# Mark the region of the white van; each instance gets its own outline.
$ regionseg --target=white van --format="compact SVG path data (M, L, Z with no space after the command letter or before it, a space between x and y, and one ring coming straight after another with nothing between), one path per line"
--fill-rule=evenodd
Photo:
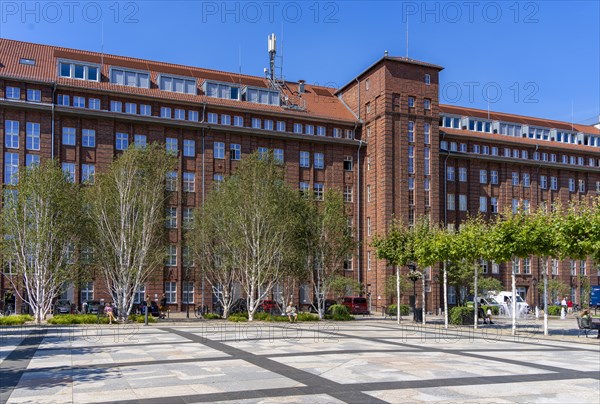
M487 298L489 300L493 301L497 304L501 306L501 315L512 317L512 291L502 291L500 292L489 292ZM516 305L517 317L526 316L529 312L530 308L528 304L523 300L519 294L516 294Z

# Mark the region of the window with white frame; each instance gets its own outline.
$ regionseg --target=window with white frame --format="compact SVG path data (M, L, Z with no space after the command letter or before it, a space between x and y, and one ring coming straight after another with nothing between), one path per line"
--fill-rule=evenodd
M493 213L498 213L498 199L495 197L491 197L490 200L490 212Z
M317 136L326 136L326 128L323 126L317 126Z
M160 90L182 93L191 94L196 95L196 80L189 78L174 77L160 74L158 78L158 82Z
M40 102L41 100L41 90L35 89L27 89L26 97L27 101L36 102Z
M514 186L518 186L519 184L519 174L516 172L512 172L512 185Z
M273 105L280 106L280 98L279 91L271 90L263 88L247 87L243 91L246 101L251 102L269 105Z
M134 145L137 149L138 148L142 149L146 147L147 141L146 135L140 134L135 134L134 137Z
M26 150L40 150L40 123L26 122Z
M251 123L252 128L257 129L262 129L262 122L260 118L252 118Z
M430 148L428 147L424 147L424 162L423 171L424 175L430 175Z
M352 202L353 200L353 187L349 185L345 185L343 191L344 202Z
M36 154L26 154L26 159L25 163L26 167L31 167L35 165L39 165L40 163L40 156Z
M66 175L69 182L74 183L75 181L75 164L73 163L62 163L62 169L63 171Z
M430 144L431 126L429 123L424 123L424 143L426 144Z
M5 148L18 149L19 147L19 122L12 120L5 120Z
M190 121L197 122L199 119L199 115L198 111L193 110L189 110L187 111L188 115L188 121Z
M116 135L116 150L126 150L128 147L129 143L128 138L128 134L126 133L117 132Z
M222 183L223 183L224 179L224 178L223 174L217 173L213 175L213 186L215 190L219 190Z
M550 189L553 190L557 190L558 188L558 181L557 177L551 176L550 179L551 180L550 185Z
M575 192L575 179L571 178L569 178L568 183L569 188L569 192Z
M343 269L346 271L352 271L353 269L353 258L352 256L348 256L344 261L343 265Z
M371 186L369 185L367 185L366 190L367 202L371 202Z
M265 119L263 122L263 126L265 130L273 130L274 128L274 121L272 120Z
M265 147L258 147L258 155L259 159L265 161L268 159L269 155L269 149Z
M480 196L479 201L480 199L480 203L479 210L481 212L487 212L487 197L483 196Z
M95 183L95 165L93 164L82 164L81 181L82 183L93 184Z
M426 98L423 101L424 109L426 110L430 110L431 108L431 100Z
M452 166L447 166L446 173L447 182L448 181L454 181L455 179L455 168Z
M500 265L497 263L493 261L492 262L492 268L491 273L494 274L498 274L499 272Z
M188 157L195 157L195 140L191 139L184 139L183 142L183 156Z
M430 74L425 74L425 80L424 78L426 86L427 85L430 85L431 81L431 77Z
M416 104L415 99L415 97L409 96L408 99L408 107L410 108L414 108Z
M302 182L304 181L300 182L299 183L299 189L301 194L306 195L308 194L309 190L309 183L307 182Z
M171 171L166 174L166 184L165 189L172 192L177 191L177 172L175 171Z
M168 136L165 140L166 152L170 155L177 156L178 154L178 139L174 138L170 138Z
M78 96L74 96L73 99L73 107L81 108L85 108L86 104L86 100L85 97Z
M285 132L286 130L286 122L284 121L277 121L276 130L281 132Z
M225 144L222 142L214 142L213 146L214 156L212 156L216 159L224 159L225 157Z
M519 208L519 200L517 199L512 199L512 213L517 213Z
M134 294L134 298L133 300L135 304L139 304L143 302L145 298L145 285L139 285L137 289L135 290Z
M189 193L195 192L195 173L193 172L183 172L182 176L183 182L183 192L191 192Z
M210 97L220 98L227 99L240 100L240 96L241 92L239 87L225 83L205 81L203 88L206 95Z
M581 276L585 276L586 274L586 261L584 260L580 260L579 265L579 269L580 269L579 273Z
M173 281L168 281L166 282L165 283L165 291L166 303L169 304L173 304L177 302L177 283Z
M239 127L243 127L244 125L244 120L242 116L234 116L234 121L233 125Z
M371 236L372 232L371 222L371 218L369 217L367 217L367 235L370 236Z
M160 112L160 117L163 118L171 118L172 116L172 109L169 107L161 107Z
M231 116L226 114L221 114L221 125L231 125Z
M61 106L70 106L70 97L69 95L59 94L57 97L57 104Z
M150 76L149 72L145 72L129 70L118 68L111 68L110 75L110 82L114 84L122 85L126 86L142 88L150 88Z
M324 154L322 153L314 153L314 168L317 169L324 169Z
M307 125L309 124L305 125L305 134L310 135L314 135L314 125Z
M523 173L522 176L523 186L526 187L530 187L530 175L527 173Z
M465 212L463 211L467 211L467 196L462 194L460 195L459 196L459 210Z
M415 172L415 166L414 162L415 152L415 147L411 145L412 146L408 146L408 165L407 170L409 174L414 174Z
M181 120L185 120L185 110L183 109L177 109L177 107L174 111L174 119Z
M524 258L523 261L523 273L526 274L531 274L531 262L530 258Z
M543 175L540 175L540 180L539 184L541 189L547 189L547 176Z
M167 246L167 251L165 265L168 266L177 266L177 246L173 244L171 244Z
M67 127L63 127L62 130L62 141L63 145L70 145L74 146L76 143L76 135L75 128Z
M60 77L70 78L83 80L94 81L99 81L99 66L97 65L86 64L79 62L63 61L59 61L58 67L58 73Z
M191 229L193 228L194 216L194 208L190 207L183 207L182 210L182 228L185 229Z
M300 162L299 160L300 167L306 168L310 167L310 152L304 151L300 151Z
M480 170L480 184L487 184L487 170L482 170L484 169Z
M551 271L552 275L559 275L559 263L558 259L552 259L551 262Z
M570 274L571 276L575 276L577 275L576 268L576 261L574 260L570 260Z
M284 162L284 150L282 149L273 149L273 156L274 162L281 164L285 163Z
M414 141L414 134L415 132L414 127L414 123L413 121L409 121L408 124L408 130L407 132L408 142L413 143Z
M217 124L218 122L218 114L216 113L209 112L207 115L207 122L211 124Z
M447 194L447 210L452 211L456 210L455 209L455 195L453 194Z
M165 208L165 227L168 228L173 229L177 228L177 208L175 207L170 207L170 206Z
M94 300L94 291L93 282L85 282L80 286L81 300L83 302L87 302L93 300Z
M513 273L518 274L520 273L520 262L519 258L513 258L512 261L512 269Z
M192 281L184 281L183 284L183 303L193 304L194 302L194 282Z
M585 193L585 180L581 179L579 180L578 181L578 188L580 193Z
M236 161L241 159L241 145L239 144L230 144L230 160L232 160Z
M334 128L333 131L333 137L337 138L341 138L342 136L342 129L338 128Z
M303 125L300 123L294 123L293 128L293 132L299 134L303 133Z
M313 188L314 196L315 200L319 201L323 201L324 199L324 187L322 183L314 183Z
M459 181L462 182L466 182L467 180L467 168L465 167L459 167Z
M110 103L110 111L113 112L117 112L121 113L122 111L122 102L120 101L112 100Z
M498 171L496 170L491 170L490 173L490 183L493 184L498 184Z
M101 106L100 100L95 98L91 98L89 99L88 100L88 108L91 109L96 110L100 110Z

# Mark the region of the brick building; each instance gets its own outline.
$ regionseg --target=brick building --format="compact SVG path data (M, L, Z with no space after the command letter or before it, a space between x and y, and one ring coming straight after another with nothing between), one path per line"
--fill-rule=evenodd
M389 303L382 284L392 269L377 259L369 244L373 235L384 233L393 217L401 217L407 223L426 213L433 221L458 222L469 212L483 211L490 215L514 203L534 207L543 202L577 200L600 192L600 130L593 127L438 104L440 66L402 58L384 56L340 89L309 85L303 81L282 83L264 78L111 55L0 39L0 121L2 178L5 186L12 182L11 175L20 168L55 156L76 182L93 182L94 173L104 170L116 155L133 143L160 142L179 156L179 167L167 180L167 185L174 193L166 212L169 237L168 254L163 273L152 278L139 293L159 296L165 291L173 309L180 310L187 299L195 305L211 305L211 290L198 274L190 280L185 274L190 262L182 236L193 212L216 182L222 181L246 153L270 151L285 163L287 181L320 197L326 189L335 188L344 193L349 220L361 245L345 265L346 275L364 283L375 308ZM101 276L69 288L66 297L75 302L87 299L108 299ZM519 289L530 302L536 302L535 280L540 278L537 262L520 262ZM428 310L442 306L441 287L430 269L427 273ZM571 262L560 262L556 274L569 283L573 270ZM506 282L511 272L490 262L488 273ZM591 263L575 263L575 271L585 271L597 285L597 274ZM298 292L298 304L312 302L311 289L303 285ZM9 287L2 277L2 291Z

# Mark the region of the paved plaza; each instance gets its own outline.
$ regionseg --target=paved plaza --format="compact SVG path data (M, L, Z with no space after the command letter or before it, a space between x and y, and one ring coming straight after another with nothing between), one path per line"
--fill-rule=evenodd
M299 323L235 323L220 321L164 322L148 326L136 325L4 328L0 330L0 353L1 367L0 402L17 403L204 403L484 403L598 403L600 399L600 342L593 331L589 338L577 337L573 319L551 321L552 335L543 337L540 320L521 323L517 337L511 336L509 324L486 325L477 330L467 327L452 327L446 332L439 323L422 327L405 320L401 326L390 320L365 318L353 322Z

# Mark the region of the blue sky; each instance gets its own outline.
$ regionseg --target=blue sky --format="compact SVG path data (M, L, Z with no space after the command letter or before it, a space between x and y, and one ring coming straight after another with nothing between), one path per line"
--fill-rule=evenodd
M0 37L89 50L104 52L229 71L260 75L268 64L267 35L274 31L278 37L278 49L283 44L283 73L287 79L336 86L344 84L388 51L390 55L406 56L406 22L408 22L409 57L442 65L440 102L493 110L577 122L590 123L600 115L600 1L476 1L427 2L417 1L391 2L334 1L310 2L265 0L244 2L200 1L130 1L116 2L60 1L44 2L0 1Z

